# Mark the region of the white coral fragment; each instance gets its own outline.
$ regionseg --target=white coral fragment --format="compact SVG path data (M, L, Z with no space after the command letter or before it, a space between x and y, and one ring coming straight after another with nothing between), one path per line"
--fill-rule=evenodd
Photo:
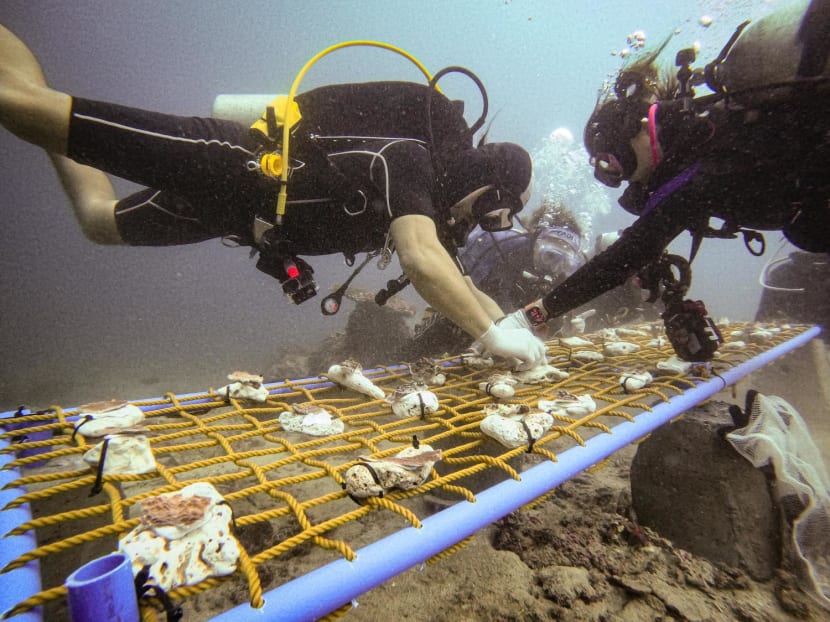
M604 347L605 354L612 356L617 356L631 354L637 352L641 349L639 345L635 343L623 341L614 341L605 344Z
M384 391L378 387L362 373L362 367L358 362L352 359L348 359L340 364L335 364L330 367L325 375L329 380L342 387L347 388L368 396L374 399L383 399L385 395Z
M501 373L491 374L487 381L479 383L479 389L488 395L497 399L508 399L514 396L515 392L514 386L519 382L509 373L503 374Z
M748 338L751 343L763 343L773 338L774 334L771 330L769 330L762 328L756 328L751 331Z
M417 417L424 418L437 412L441 408L436 394L426 389L425 385L414 383L398 387L391 395L386 397L385 401L390 404L393 414L400 418Z
M119 542L119 549L130 557L134 574L149 565L150 580L167 591L185 585L195 585L210 577L232 574L236 569L240 552L239 545L231 533L231 509L212 485L205 482L196 482L177 492L164 494L142 500L142 522Z
M381 459L361 458L361 462L349 468L344 475L344 487L350 496L357 499L363 499L371 497L381 497L387 492L394 489L410 490L423 484L429 477L435 463L441 459L441 452L424 443L417 447L411 446L404 449L391 458Z
M491 403L486 405L481 409L485 416L494 415L494 414L509 417L528 414L531 411L528 405L521 403Z
M431 359L426 357L423 357L416 362L408 365L413 381L430 386L441 386L445 384L446 380L446 376L443 372L441 366Z
M584 333L586 329L586 320L596 315L596 309L590 309L573 317L570 321L570 325L573 331L579 333Z
M640 390L653 382L653 377L649 371L631 371L622 374L619 379L619 383L625 392Z
M554 420L552 416L545 412L531 412L521 415L504 416L499 414L490 414L483 419L480 425L481 430L484 434L509 448L527 446L539 439L553 426Z
M144 412L136 406L125 401L113 401L99 402L85 405L80 407L78 417L74 425L76 431L86 437L99 437L113 433L118 429L136 427L144 421Z
M147 439L144 435L114 435L105 439L84 453L83 457L84 461L94 468L98 468L105 441L107 448L104 459L103 475L134 474L141 474L150 473L156 471L156 466L152 450Z
M603 361L605 357L602 353L596 351L588 350L580 350L571 353L571 359L581 362L594 362Z
M657 362L656 365L657 369L677 373L684 374L688 372L692 365L691 363L680 359L676 356L672 356L667 359Z
M529 370L513 372L514 378L523 384L540 384L548 382L555 382L569 378L569 373L559 369L547 363L543 364Z
M725 350L744 350L747 346L746 342L742 340L738 340L736 341L728 341L722 344L721 348Z
M571 348L578 347L589 347L593 345L592 342L584 338L576 336L572 336L570 337L565 337L559 339L560 344Z
M266 402L269 394L268 389L263 386L263 376L241 371L234 371L226 377L231 382L216 391L227 399L231 398L261 403Z
M644 330L638 328L624 327L617 327L615 330L616 336L623 339L636 338L646 338L650 336L650 333Z
M494 367L494 361L492 357L483 354L475 350L471 349L461 354L461 360L463 365L468 368L477 370L484 369L488 369Z
M280 425L287 431L296 432L312 436L328 436L341 433L344 429L344 424L342 420L334 417L330 412L319 406L312 404L292 404L292 411L283 411L279 416Z
M540 399L538 402L538 408L554 416L583 417L596 411L597 407L596 403L590 395L576 395L563 391L559 391L554 399Z

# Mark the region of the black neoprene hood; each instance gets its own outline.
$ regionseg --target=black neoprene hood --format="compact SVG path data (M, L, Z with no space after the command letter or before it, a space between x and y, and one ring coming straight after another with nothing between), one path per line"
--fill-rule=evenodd
M444 198L448 205L452 205L479 188L490 185L500 190L504 190L518 198L528 189L532 179L532 158L521 146L511 143L488 143L480 147L457 154L445 166L445 173L442 177L441 184L444 188Z
M530 155L518 144L502 142L482 145L479 149L488 159L490 180L486 182L493 185L498 189L507 191L518 197L525 193L532 180L532 161Z
M591 156L595 158L598 154L607 153L614 155L619 161L627 178L636 170L637 164L636 156L629 142L640 132L642 119L647 116L650 104L646 101L637 99L614 99L603 104L597 108L588 121L584 130L583 141L586 149Z

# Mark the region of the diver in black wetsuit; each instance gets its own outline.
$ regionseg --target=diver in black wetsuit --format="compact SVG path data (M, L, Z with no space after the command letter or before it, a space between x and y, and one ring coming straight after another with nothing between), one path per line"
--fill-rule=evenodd
M349 262L362 252L387 264L396 252L406 278L426 301L493 353L533 368L544 360L545 345L528 330L503 328L493 324L504 312L464 276L455 253L475 224L492 231L510 228L513 216L525 206L532 184L532 161L527 151L512 143L474 144L473 137L485 116L468 128L461 106L436 92L434 80L454 67L438 72L429 85L398 82L329 85L295 95L296 109L278 99L266 109L262 122L267 132L230 121L211 118L181 117L74 97L49 87L37 59L20 39L0 25L0 126L49 153L86 236L101 244L156 245L186 244L213 238L232 239L259 252L258 268L279 280L285 293L297 304L316 294L311 268L302 257L342 252ZM119 201L106 173L149 187ZM340 302L327 296L323 312L335 311Z
M653 64L661 49L619 73L612 98L599 105L586 125L584 141L599 181L613 187L630 182L619 203L639 218L621 234L621 238L541 299L507 316L500 325L518 326L541 325L620 284L660 258L667 245L685 229L693 234L692 259L704 237L742 237L750 252L763 253L763 236L758 230L780 230L797 247L817 254L830 252L830 177L827 173L830 156L830 108L827 104L830 36L830 2L813 0L793 27L799 42L791 80L735 92L716 82L718 66L729 61L730 46L743 53L737 35L706 72L692 71L690 51L678 55L679 79L660 79ZM716 94L695 99L692 85L702 83L705 74ZM723 226L715 231L708 225L711 217L723 219ZM780 51L773 49L755 59L772 57Z

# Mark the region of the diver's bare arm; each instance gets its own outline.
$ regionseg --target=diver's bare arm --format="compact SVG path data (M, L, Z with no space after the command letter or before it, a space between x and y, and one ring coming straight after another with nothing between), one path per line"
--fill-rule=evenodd
M390 229L403 270L424 300L439 312L447 317L476 340L488 329L493 319L481 305L450 256L438 240L434 222L428 217L421 215L405 215L394 220Z
M19 38L0 24L0 124L20 138L54 153L65 154L71 101L70 96L48 87L42 68L32 52Z
M12 32L0 24L0 124L20 138L44 149L48 152L85 235L94 242L105 244L123 243L116 228L113 211L116 200L111 183L105 173L66 158L71 99L69 95L49 88L40 64L29 48Z
M468 286L480 304L494 321L499 319L504 316L504 312L494 300L488 295L477 288L470 277L465 274L464 279Z

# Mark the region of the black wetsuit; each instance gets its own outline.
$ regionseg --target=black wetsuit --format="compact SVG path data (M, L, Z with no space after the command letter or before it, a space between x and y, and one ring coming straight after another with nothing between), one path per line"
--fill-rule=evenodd
M287 210L282 231L289 252L302 256L343 252L348 255L382 248L392 219L407 214L423 214L435 220L442 243L454 254L450 233L444 230L447 186L437 182L434 155L448 160L471 152L472 140L460 106L437 93L432 96L432 150L426 115L427 86L413 83L382 82L326 86L295 96L303 118L292 131L290 154L292 167L288 190ZM192 243L215 237L233 237L243 244L254 244L252 227L255 216L273 220L280 180L264 176L258 169L260 144L238 123L213 118L179 117L77 98L73 100L68 149L71 159L149 187L118 202L115 221L124 242L134 245L164 245Z
M714 109L709 116L689 124L682 123L674 102L662 105L658 114L659 137L665 156L646 186L631 183L620 200L621 205L639 217L612 246L592 259L542 300L550 317L560 316L622 283L659 257L665 248L685 229L703 235L711 217L721 218L730 225L756 230L784 230L797 211L803 208L825 214L829 208L830 182L827 178L827 164L830 153L830 110L823 99L806 99L755 112ZM816 242L830 244L830 231L815 231Z

